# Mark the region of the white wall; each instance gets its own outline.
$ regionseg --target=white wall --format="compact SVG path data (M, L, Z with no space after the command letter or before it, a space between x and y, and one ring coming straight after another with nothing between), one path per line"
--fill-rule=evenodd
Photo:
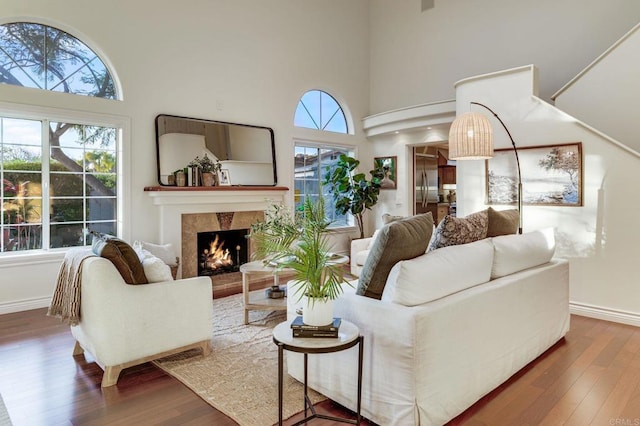
M533 66L462 81L457 85L456 96L458 112L468 111L470 101L480 102L492 108L507 125L518 147L582 142L584 179L583 195L584 203L583 207L552 207L524 206L524 232L551 226L555 228L557 243L557 256L569 258L571 266L571 300L573 312L640 325L640 308L637 302L640 298L640 271L637 267L637 242L640 237L640 229L637 225L637 212L640 207L640 197L634 196L633 184L640 179L640 159L615 143L588 129L575 119L536 97L536 75ZM458 161L458 212L460 216L485 208L485 167L483 161ZM510 143L500 124L488 114L493 121L496 148L509 148Z
M566 112L613 138L623 143L636 151L640 152L640 138L638 134L637 117L640 106L640 85L637 80L640 75L640 25L638 25L609 51L604 54L578 77L559 92L555 98L555 105Z
M371 99L370 114L413 105L454 98L453 83L466 77L533 63L541 69L540 96L546 100L631 28L640 21L640 2L627 0L545 0L535 1L513 0L438 0L433 7L421 13L419 0L371 0Z
M123 88L124 101L88 102L78 97L0 85L0 102L50 106L115 114L128 118L132 124L128 142L133 161L132 174L126 182L132 197L126 208L130 215L122 225L125 238L157 241L158 211L143 191L144 187L156 184L156 174L154 118L161 113L272 127L275 132L279 185L293 187L293 135L322 139L315 132L294 130L292 125L295 109L300 96L308 90L316 88L328 91L348 108L347 114L355 119L355 135L333 136L339 143L357 146L365 156L367 152L360 119L368 113L369 67L368 0L271 0L267 2L247 0L199 0L169 1L113 0L106 3L95 0L67 0L60 2L45 0L3 0L0 10L0 24L20 19L34 20L66 30L94 48L115 70ZM5 259L0 262L0 313L16 307L45 306L52 293L60 258L56 257L39 268L32 268L18 259Z

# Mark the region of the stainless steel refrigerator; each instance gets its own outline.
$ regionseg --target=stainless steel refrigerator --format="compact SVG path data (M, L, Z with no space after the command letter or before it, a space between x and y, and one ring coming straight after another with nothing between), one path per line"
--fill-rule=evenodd
M431 211L435 219L437 216L437 208L439 200L438 168L437 159L437 149L428 149L425 147L414 147L413 157L414 161L414 181L415 185L414 198L414 214L425 213Z

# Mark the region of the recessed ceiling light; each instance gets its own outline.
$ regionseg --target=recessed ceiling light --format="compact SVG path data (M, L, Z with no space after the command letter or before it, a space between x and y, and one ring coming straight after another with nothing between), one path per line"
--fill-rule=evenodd
M399 131L395 131L395 134L399 134L400 132Z
M427 127L428 130L431 130L433 128L431 127Z

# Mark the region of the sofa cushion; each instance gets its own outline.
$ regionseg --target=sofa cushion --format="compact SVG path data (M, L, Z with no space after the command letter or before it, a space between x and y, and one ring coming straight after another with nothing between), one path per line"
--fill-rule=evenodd
M494 249L490 240L486 239L466 244L446 247L432 251L413 259L398 262L391 270L383 293L382 300L409 306L413 306L423 304L489 281L491 277Z
M138 254L142 261L143 257L140 256L142 250L146 250L152 254L156 257L160 258L164 263L170 266L175 266L178 264L177 260L177 256L172 244L156 244L143 241L134 241L133 248Z
M357 294L377 299L381 298L389 271L399 261L414 258L425 253L433 228L433 218L430 212L398 220L390 223L381 228L368 255L360 276L357 290Z
M494 247L494 257L491 278L497 278L502 277L513 273L549 262L552 258L555 251L555 242L553 228L543 229L523 234L507 235L492 238L492 242Z
M518 209L511 209L499 211L489 207L487 211L488 217L488 224L487 237L494 237L496 236L513 234L517 233L519 225L519 213Z
M428 248L429 251L452 245L467 244L487 237L488 223L488 218L487 210L474 213L462 218L458 218L447 214L437 226Z
M122 240L111 235L94 233L92 244L92 250L94 254L106 258L112 262L126 283L131 284L146 284L148 283L143 266L137 254L129 244Z

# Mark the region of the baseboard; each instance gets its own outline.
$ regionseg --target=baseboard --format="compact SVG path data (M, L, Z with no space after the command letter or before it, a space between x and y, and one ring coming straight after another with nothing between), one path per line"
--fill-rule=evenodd
M570 311L572 314L599 319L619 323L640 327L640 314L631 312L610 309L593 305L583 304L572 302L570 305Z
M49 306L51 301L51 297L45 297L41 298L27 300L7 302L0 304L0 315L5 314L18 312L36 309L44 308Z

